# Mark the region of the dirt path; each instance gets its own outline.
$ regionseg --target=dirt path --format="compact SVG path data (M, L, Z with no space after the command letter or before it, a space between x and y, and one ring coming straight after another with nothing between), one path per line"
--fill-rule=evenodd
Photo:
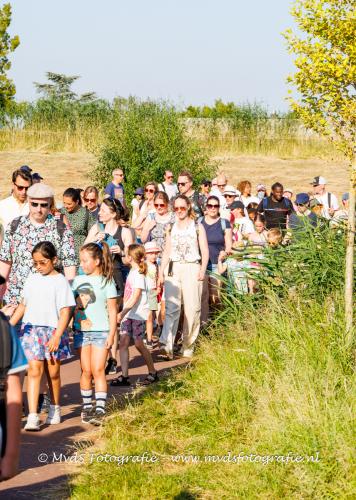
M100 431L93 426L81 423L80 414L81 409L79 385L80 367L77 357L63 364L61 372L62 378L62 411L63 419L60 425L48 426L44 424L40 432L33 433L22 431L22 438L19 476L0 484L0 498L12 499L47 498L66 498L66 487L69 470L67 463L56 461L60 454L67 455L74 455L73 449L81 449ZM130 377L133 382L144 378L147 373L147 369L135 348L130 347ZM175 366L184 364L187 360L177 359L171 362L157 361L156 366L161 373ZM129 391L125 388L115 388L109 387L109 395L116 398ZM42 421L46 416L42 414ZM112 375L108 379L116 377Z

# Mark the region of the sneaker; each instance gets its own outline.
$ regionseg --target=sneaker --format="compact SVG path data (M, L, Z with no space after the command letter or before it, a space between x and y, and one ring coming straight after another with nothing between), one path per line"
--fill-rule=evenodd
M181 352L181 356L185 358L189 358L189 359L193 358L193 353L194 353L193 349L183 349Z
M30 413L27 418L27 420L26 424L24 428L27 431L39 431L40 429L40 422L39 417L37 413Z
M90 423L90 421L92 417L93 411L93 407L89 407L91 408L86 408L82 410L81 415L81 419L82 423Z
M108 360L108 361L107 365L105 369L105 373L106 375L115 374L117 373L117 362L115 358L110 357Z
M97 407L91 414L90 423L97 426L102 425L104 419L106 415L105 409L100 407Z
M39 396L38 407L37 409L37 413L48 413L50 408L51 403L51 399L50 398L47 394L42 394L42 392Z
M61 409L59 405L50 405L49 412L45 423L50 425L59 424L61 421Z

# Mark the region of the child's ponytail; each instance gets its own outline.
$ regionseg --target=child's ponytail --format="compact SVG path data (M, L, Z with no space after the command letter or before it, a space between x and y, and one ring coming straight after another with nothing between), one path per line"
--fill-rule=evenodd
M89 243L84 245L81 249L81 251L85 251L89 253L91 257L100 261L100 267L101 275L105 278L106 282L113 279L113 263L111 254L109 246L104 242L98 242L94 243Z
M143 246L138 244L131 244L128 248L128 254L138 266L139 273L142 274L146 275L147 273L147 265L145 261L145 250Z

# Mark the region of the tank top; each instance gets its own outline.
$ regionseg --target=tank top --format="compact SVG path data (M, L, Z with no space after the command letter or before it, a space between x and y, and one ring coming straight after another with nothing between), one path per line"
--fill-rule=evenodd
M181 230L176 223L173 224L171 232L171 260L174 262L189 262L187 263L199 262L201 259L199 250L198 235L197 227L195 221L191 220L189 224Z
M168 221L164 223L160 222L156 219L155 214L153 214L153 218L155 219L156 223L156 225L151 229L150 234L149 241L154 240L161 251L163 251L165 243L167 227L172 225L174 223L175 219L175 215L176 214L172 213Z

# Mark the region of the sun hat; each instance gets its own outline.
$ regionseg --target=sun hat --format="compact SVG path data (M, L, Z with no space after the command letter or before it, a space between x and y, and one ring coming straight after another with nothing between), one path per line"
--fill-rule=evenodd
M36 183L29 187L27 194L28 198L39 199L48 198L52 198L54 197L54 193L53 189L49 186L45 184L41 183Z
M136 189L134 193L134 195L144 195L144 191L143 188L140 187Z
M295 203L298 205L306 205L309 203L310 199L309 195L306 193L298 193L296 196L296 198Z
M155 241L150 241L144 244L144 248L146 253L157 253L161 251L159 247L158 246Z
M327 180L324 177L320 176L316 176L312 181L310 184L314 186L322 185L326 185L327 184Z
M224 190L223 195L232 195L236 196L237 194L236 189L231 185L226 185Z

